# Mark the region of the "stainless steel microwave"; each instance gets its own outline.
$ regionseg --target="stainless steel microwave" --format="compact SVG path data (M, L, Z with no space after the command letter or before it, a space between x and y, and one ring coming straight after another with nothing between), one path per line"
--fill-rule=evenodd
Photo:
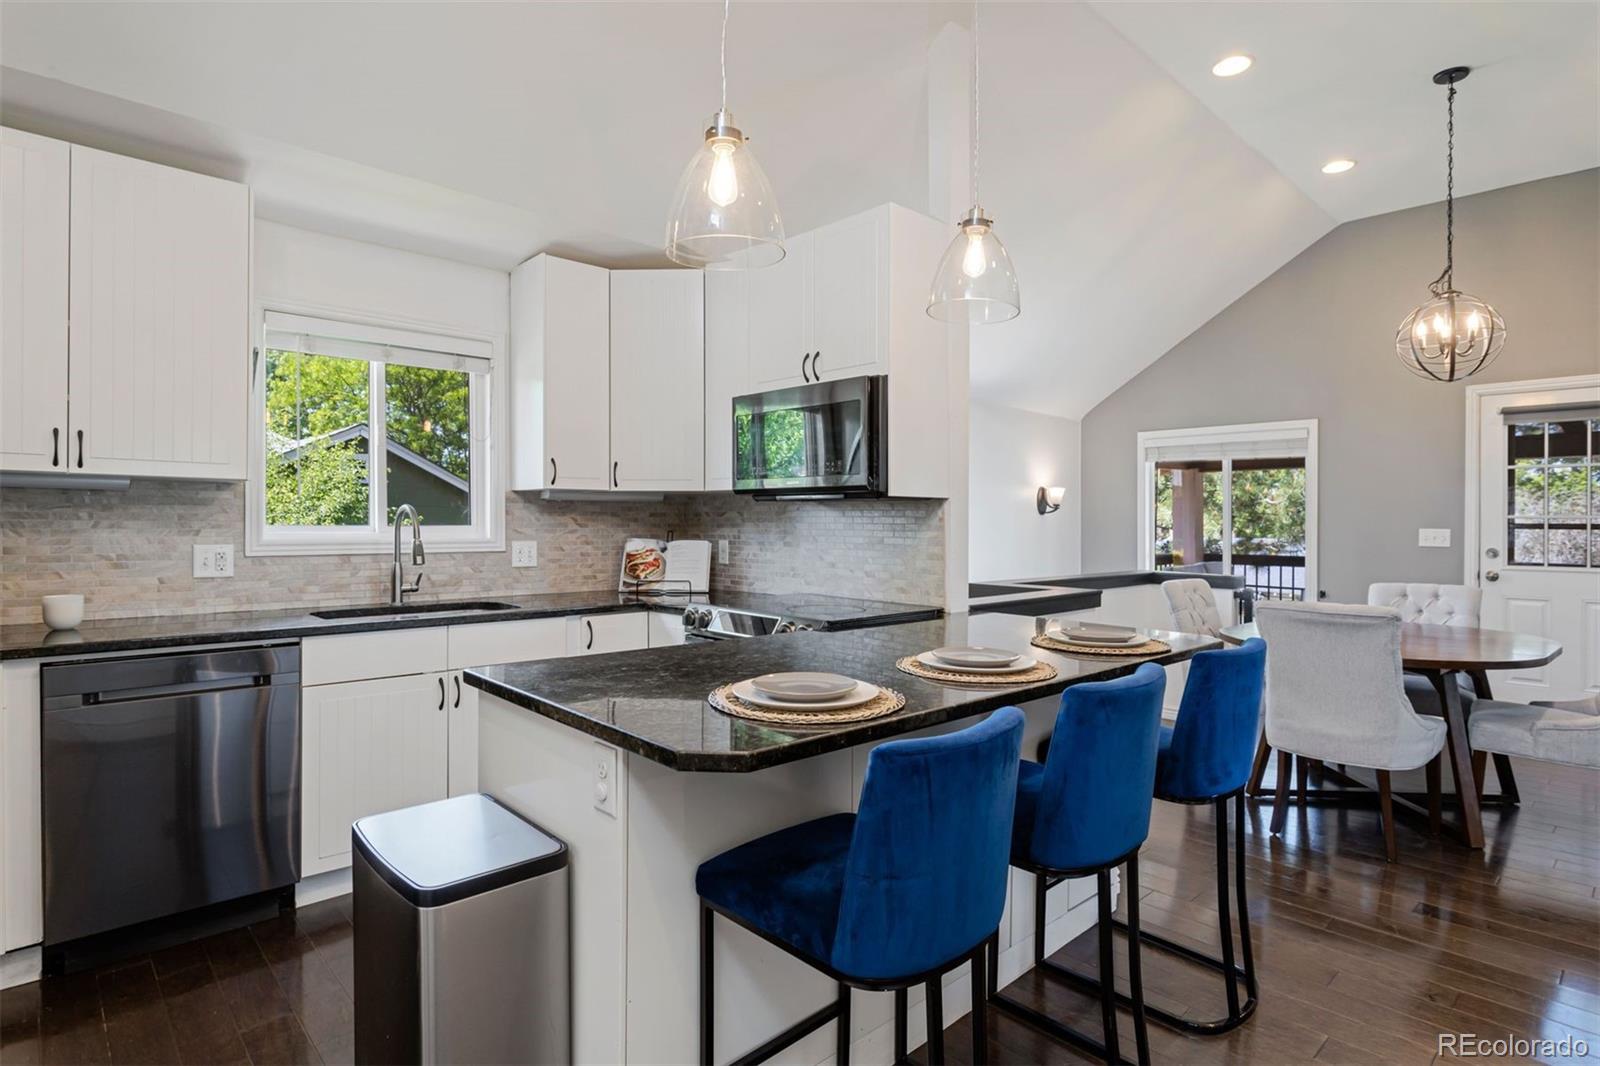
M887 377L865 376L821 382L739 397L733 401L733 491L780 499L821 499L884 496L887 490Z

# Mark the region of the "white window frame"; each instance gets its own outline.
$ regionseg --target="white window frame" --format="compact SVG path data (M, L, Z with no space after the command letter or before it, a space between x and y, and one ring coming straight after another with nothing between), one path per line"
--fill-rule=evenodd
M248 471L246 489L245 555L250 556L292 556L390 554L393 550L393 525L336 528L267 526L265 502L266 428L265 395L265 356L268 327L347 339L357 345L487 360L486 390L474 384L469 397L472 434L469 491L475 518L470 526L423 525L424 541L430 553L504 551L505 449L500 443L505 397L503 338L372 319L355 313L277 302L254 308ZM375 515L388 514L387 481L378 464L384 410L369 410L369 452L374 456L369 484ZM383 361L373 362L369 395L382 396ZM413 365L413 359L395 359Z
M1226 448L1304 437L1306 481L1306 553L1305 584L1307 601L1315 601L1320 595L1318 532L1318 419L1306 419L1138 432L1135 453L1138 493L1136 537L1139 568L1147 570L1155 569L1153 528L1156 462L1147 458L1150 449L1166 447L1203 449L1214 446L1223 465L1224 487L1231 484L1232 458L1223 454ZM1232 535L1222 537L1224 572L1231 572ZM1224 492L1223 529L1231 534L1231 490Z

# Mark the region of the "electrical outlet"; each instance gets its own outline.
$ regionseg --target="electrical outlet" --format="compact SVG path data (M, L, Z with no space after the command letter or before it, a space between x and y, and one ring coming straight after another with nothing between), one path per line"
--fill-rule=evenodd
M717 562L725 566L729 561L729 542L725 539L719 539L717 542Z
M233 549L232 544L217 544L207 545L195 544L193 548L193 578L213 578L230 577L234 576Z
M595 742L595 769L593 802L594 808L614 818L616 817L616 792L618 785L617 777L619 764L617 748L600 742Z
M513 541L512 546L512 566L518 568L537 567L537 541Z
M1418 532L1418 547L1448 548L1451 544L1451 529L1438 529L1420 528Z

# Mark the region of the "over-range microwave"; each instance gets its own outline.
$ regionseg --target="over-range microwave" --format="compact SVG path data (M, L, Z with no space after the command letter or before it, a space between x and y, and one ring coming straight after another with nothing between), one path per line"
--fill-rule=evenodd
M821 382L739 397L733 401L733 491L774 499L829 499L887 495L887 377L865 376Z

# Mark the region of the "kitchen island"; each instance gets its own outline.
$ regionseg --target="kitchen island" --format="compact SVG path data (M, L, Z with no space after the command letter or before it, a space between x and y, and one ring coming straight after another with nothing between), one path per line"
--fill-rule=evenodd
M996 614L945 619L839 633L806 633L491 667L467 672L467 682L480 689L480 788L568 842L572 855L573 1033L578 1062L689 1062L698 1055L696 867L708 857L746 840L810 818L854 809L872 745L893 737L958 728L998 707L1016 704L1028 715L1025 755L1049 732L1064 687L1130 673L1141 661L1180 662L1219 641L1163 632L1171 652L1151 659L1073 657L1027 647L1043 620ZM718 923L718 1054L736 1056L831 1001L833 982L730 923ZM907 696L906 707L887 717L833 727L783 727L734 718L711 709L705 696L721 684L772 671L826 670L895 689ZM1050 681L1007 687L943 685L902 674L893 664L903 656L958 642L1027 650L1058 668ZM1031 965L1032 879L1014 871L1000 935L1002 985ZM861 1063L890 1061L892 997L857 992L852 1015L854 1052ZM1051 895L1045 941L1052 951L1093 924L1093 878L1059 888ZM832 1055L833 1028L827 1025L786 1051L784 1061L818 1062ZM946 1022L959 1018L968 999L965 968L947 974ZM921 1011L910 1010L912 1043L921 1041Z

